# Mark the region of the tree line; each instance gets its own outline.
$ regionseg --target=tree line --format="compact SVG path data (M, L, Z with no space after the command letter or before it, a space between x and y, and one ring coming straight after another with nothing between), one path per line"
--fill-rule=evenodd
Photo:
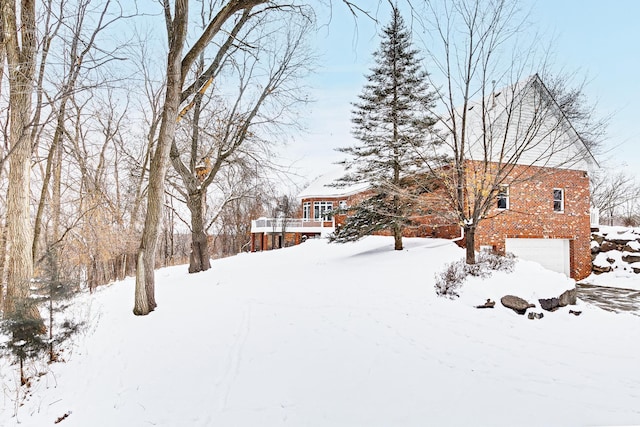
M0 229L0 309L7 320L17 313L39 320L38 308L29 303L32 281L54 268L56 277L72 278L90 288L137 273L146 295L146 307L135 309L140 315L153 309L153 270L159 266L189 262L192 273L209 269L209 255L238 253L249 240L249 220L271 210L277 197L273 177L283 170L275 155L284 128L296 123L297 105L306 102L299 85L314 64L307 40L316 20L312 7L292 2L242 1L167 1L139 5L135 2L72 0L2 0L0 27L0 124L4 143L0 149L0 209L3 219Z

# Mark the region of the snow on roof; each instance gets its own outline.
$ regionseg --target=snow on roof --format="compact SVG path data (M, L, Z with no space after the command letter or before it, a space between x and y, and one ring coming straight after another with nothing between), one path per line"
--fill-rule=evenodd
M331 185L346 174L343 167L337 167L326 173L320 176L310 183L302 192L298 194L298 198L302 199L306 198L325 197L334 197L349 196L366 190L369 186L367 183L355 184L337 187Z

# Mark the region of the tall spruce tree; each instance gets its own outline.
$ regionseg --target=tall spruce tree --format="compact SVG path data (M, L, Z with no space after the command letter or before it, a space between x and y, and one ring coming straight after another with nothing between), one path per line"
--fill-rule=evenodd
M429 86L426 71L422 68L418 50L413 47L410 34L396 5L392 5L392 17L390 23L384 27L380 47L374 54L375 64L352 111L353 135L359 142L353 146L337 149L351 157L343 162L347 173L336 182L336 186L367 183L373 194L355 206L350 207L346 221L334 234L330 240L337 242L353 241L377 231L387 230L395 237L395 250L401 250L403 230L410 224L410 213L417 192L425 189L415 181L433 156L428 156L428 148L437 143L433 135L435 120L429 113L434 106L435 94Z

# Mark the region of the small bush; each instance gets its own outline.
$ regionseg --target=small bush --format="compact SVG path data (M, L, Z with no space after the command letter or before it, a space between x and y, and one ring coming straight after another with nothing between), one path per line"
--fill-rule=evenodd
M435 281L435 288L437 296L446 297L452 299L459 297L459 290L462 285L468 276L485 278L490 276L493 271L501 271L512 272L515 264L515 258L511 253L505 256L501 256L494 253L482 252L476 257L476 264L470 265L463 259L447 264L444 270L436 274Z
M47 346L44 324L40 317L33 318L33 310L37 303L31 298L17 300L15 311L0 322L0 332L6 336L7 340L0 344L0 353L4 356L13 356L19 364L19 369L21 384L23 386L29 384L29 379L26 374L25 369L25 362L31 359L35 359L46 350Z
M512 272L515 264L515 257L512 253L508 253L504 256L499 255L491 252L480 252L476 258L477 264L475 265L482 265L485 270L490 275L491 271L497 271Z
M460 261L456 261L447 265L444 270L436 274L436 279L435 286L437 296L446 297L452 299L459 297L458 291L467 276L466 263Z

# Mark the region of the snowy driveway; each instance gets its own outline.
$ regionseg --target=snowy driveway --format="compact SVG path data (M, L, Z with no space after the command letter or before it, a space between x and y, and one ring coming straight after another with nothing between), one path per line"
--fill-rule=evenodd
M635 315L640 316L640 291L627 289L614 288L585 284L577 284L578 297L585 302L591 303L605 310L613 312L628 312Z

